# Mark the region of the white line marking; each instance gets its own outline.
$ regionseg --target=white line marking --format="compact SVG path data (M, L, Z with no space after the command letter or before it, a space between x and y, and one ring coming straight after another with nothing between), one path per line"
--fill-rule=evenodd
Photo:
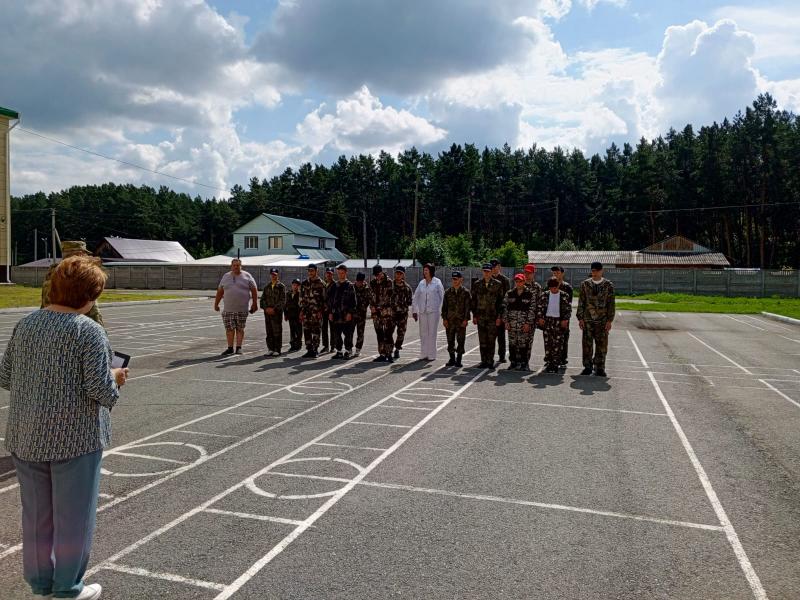
M795 343L799 343L800 345L800 340L799 340L785 336L781 334L777 334L780 335L778 336L790 341L791 341Z
M740 369L745 373L752 376L752 372L747 369L719 351L712 347L708 344L693 334L687 332L689 336L690 336L729 362L736 367Z
M8 405L0 407L0 410L8 409L10 405Z
M767 325L773 326L784 330L793 331L793 329L789 327L770 321L769 322L763 319L749 315L741 315L745 318L751 319L762 324Z
M270 516L222 510L209 508L204 511L205 512L215 514L233 516L241 518L264 521L273 522L282 524L298 526L303 522L301 521Z
M387 450L387 448L366 447L350 445L318 442L313 445L321 446L342 448L351 449L365 450L376 451L382 452Z
M0 473L0 477L5 477L5 476L14 474L16 472L15 469L12 469L12 470L2 473ZM2 439L1 437L0 439Z
M112 453L108 453L108 455L115 455L138 458L149 460L156 461L166 462L175 464L186 465L186 462L167 458L155 457L155 456L132 453L117 451Z
M429 397L446 398L450 396L447 394L435 394L429 393L407 392L403 391L402 393L403 395L412 396ZM397 392L398 394L401 392Z
M285 387L285 384L261 382L249 381L224 380L192 378L186 379L174 379L172 380L181 382L186 381L207 382L218 383L223 383L240 384L259 385L281 387ZM164 379L173 379L159 375L151 375L151 377L156 377Z
M791 369L795 372L799 374L800 374L800 370L796 369Z
M729 542L754 595L757 600L767 600L767 595L758 576L753 568L737 534L724 509L703 467L665 397L653 374L648 371L648 376L671 421L696 472Z
M659 413L605 408L558 404L527 401L515 401L499 399L460 396L461 400L472 400L502 403L538 406L575 409L622 413L655 416L667 416L666 413ZM639 381L647 381L645 380L636 380Z
M245 413L238 412L230 411L225 414L240 416L269 419L281 419L284 417L274 416L259 415L255 414Z
M101 498L108 499L113 499L114 497L113 495L104 493L100 493L97 495Z
M434 410L430 408L418 407L387 405L383 405L378 408L395 409L409 410L426 411L431 411Z
M689 366L695 371L699 373L700 371L700 369L694 364L690 363Z
M644 368L649 368L649 367L642 354L631 333L630 330L626 330L626 332Z
M359 485L385 489L408 491L474 500L487 501L558 510L648 522L713 531L724 531L721 526L665 519L622 513L555 504L536 502L488 495L466 494L443 490L395 484L361 481Z
M269 476L274 475L290 478L295 478L308 479L333 482L346 483L351 482L351 479L328 476L321 476L305 474L301 474L278 471L270 471L265 475ZM291 498L288 496L280 496L280 498ZM332 493L325 493L326 496L332 495Z
M233 436L227 435L217 434L187 430L174 430L175 433L183 433L188 434L209 436L213 437L228 438L236 439L238 436Z
M150 578L192 585L198 587L219 591L224 590L226 586L222 584L188 578L175 574L154 572L139 568L132 567L115 563L104 563L103 568L108 570Z
M766 331L765 328L751 324L741 319L738 319L730 315L723 315L723 316L740 323L752 328L762 331Z
M412 426L391 424L375 422L354 421L350 421L350 424L355 425L361 425L374 426L387 427L407 429L411 429Z
M769 383L763 379L759 379L759 381L765 385L770 389L791 403L800 408L800 403L794 400L780 390L776 388Z

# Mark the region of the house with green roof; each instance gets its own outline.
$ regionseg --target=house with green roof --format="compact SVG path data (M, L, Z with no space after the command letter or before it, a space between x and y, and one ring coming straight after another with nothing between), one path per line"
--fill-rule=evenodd
M287 217L271 214L263 213L233 232L233 247L227 252L228 256L237 256L246 257L271 255L304 256L314 260L337 262L345 261L347 257L336 248L337 237L311 222L306 220Z

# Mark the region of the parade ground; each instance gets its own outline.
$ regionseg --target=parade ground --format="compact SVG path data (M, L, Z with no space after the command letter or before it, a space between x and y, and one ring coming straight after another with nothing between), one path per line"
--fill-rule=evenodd
M378 598L681 599L798 598L800 576L800 327L754 316L710 314L619 312L611 334L606 378L580 375L580 333L573 319L568 370L542 375L542 337L536 332L531 373L448 368L443 330L436 362L417 362L418 327L410 321L404 352L396 364L372 363L377 343L370 325L363 355L349 361L299 358L300 353L265 359L263 317L250 317L243 355L221 358L225 333L210 300L101 307L114 349L132 355L130 378L112 415L115 441L105 455L96 533L87 582L100 582L108 599L374 599ZM0 451L0 588L4 599L31 598L21 575L20 495L9 455ZM0 313L0 352L22 313ZM469 325L465 367L478 363L476 327ZM0 394L0 436L4 435L9 395Z

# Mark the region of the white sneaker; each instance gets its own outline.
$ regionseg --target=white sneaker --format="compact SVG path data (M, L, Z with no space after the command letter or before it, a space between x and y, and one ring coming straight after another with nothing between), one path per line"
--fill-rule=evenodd
M76 600L95 600L100 597L102 589L101 584L88 584L90 585L85 585L80 594L76 598Z

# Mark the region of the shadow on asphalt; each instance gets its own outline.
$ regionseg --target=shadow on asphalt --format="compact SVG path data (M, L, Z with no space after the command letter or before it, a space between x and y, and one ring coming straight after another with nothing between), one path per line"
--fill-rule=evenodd
M572 376L573 381L570 385L571 388L581 390L580 395L593 395L597 392L608 392L611 388L608 378L604 377L575 375L577 376Z

